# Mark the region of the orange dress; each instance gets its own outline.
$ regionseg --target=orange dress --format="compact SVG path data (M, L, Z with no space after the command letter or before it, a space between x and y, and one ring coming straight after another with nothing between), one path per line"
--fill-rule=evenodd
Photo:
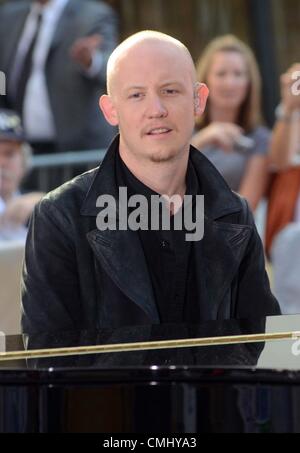
M274 175L269 190L269 195L267 219L266 232L266 252L269 257L273 240L278 233L290 223L294 220L295 210L300 191L300 166L295 166Z

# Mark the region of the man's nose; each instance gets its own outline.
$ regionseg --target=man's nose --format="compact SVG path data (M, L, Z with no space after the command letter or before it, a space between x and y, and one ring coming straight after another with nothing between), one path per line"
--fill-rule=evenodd
M168 113L168 112L162 100L159 96L152 96L149 100L147 112L148 113L148 117L153 118L157 118L166 117Z

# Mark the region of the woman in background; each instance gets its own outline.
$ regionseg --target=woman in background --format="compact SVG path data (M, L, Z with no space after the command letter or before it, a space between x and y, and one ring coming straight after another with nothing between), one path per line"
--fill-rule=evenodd
M246 198L254 212L266 189L268 170L268 160L267 155L269 146L270 132L267 128L262 126L261 103L261 79L257 63L253 53L249 47L233 35L226 35L212 41L205 50L197 65L197 72L198 80L207 84L210 90L210 94L206 111L197 124L192 144L204 153L224 177L230 187Z

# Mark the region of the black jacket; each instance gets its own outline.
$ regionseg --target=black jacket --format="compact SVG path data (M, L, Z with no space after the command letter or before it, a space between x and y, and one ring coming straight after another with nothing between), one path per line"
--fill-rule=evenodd
M118 138L109 149L101 166L76 178L50 193L37 205L30 223L23 274L22 295L22 305L23 309L22 324L23 331L29 333L89 328L115 328L127 325L156 324L160 321L146 264L138 233L131 231L99 231L96 227L96 218L100 210L95 205L100 194L111 194L117 199L118 189L115 177L115 157L118 150ZM199 279L203 279L203 293L200 298L201 314L195 322L236 318L247 318L281 314L278 303L271 293L265 269L263 248L247 204L241 197L231 191L213 165L197 150L191 149L190 157L196 170L205 199L205 227L203 240L197 243L201 265Z

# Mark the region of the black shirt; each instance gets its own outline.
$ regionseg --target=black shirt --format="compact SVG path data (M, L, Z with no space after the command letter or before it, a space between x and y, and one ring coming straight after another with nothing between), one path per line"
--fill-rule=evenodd
M186 241L185 236L187 232L184 227L180 230L174 229L174 215L170 219L170 229L165 231L161 228L157 231L151 229L138 231L147 264L160 317L162 323L194 322L199 319L198 288L197 270L199 260L195 259L195 248L193 242ZM152 195L160 196L135 177L126 166L118 153L116 160L116 179L119 187L127 187L128 193L128 198L137 194L145 196L149 207L151 206L150 200ZM199 183L192 163L189 158L186 180L186 195L193 195L193 212L195 204L195 195L199 194ZM151 214L149 209L148 220L150 225ZM182 208L175 215L182 215Z

